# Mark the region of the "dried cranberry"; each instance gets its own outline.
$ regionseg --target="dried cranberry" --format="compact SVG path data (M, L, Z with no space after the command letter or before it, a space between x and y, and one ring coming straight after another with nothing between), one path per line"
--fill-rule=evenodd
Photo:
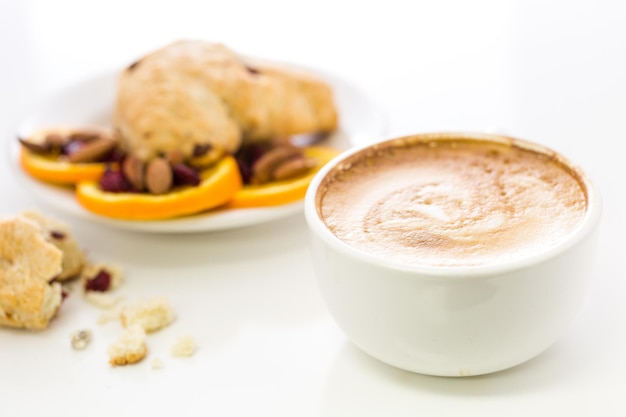
M257 75L260 74L260 71L256 68L250 66L246 66L246 70L249 71L247 72L253 75Z
M242 146L236 154L235 157L238 164L240 173L242 177L244 184L249 184L252 174L252 167L257 160L266 153L269 146L261 143L254 143Z
M193 149L193 157L200 157L204 155L212 149L212 145L210 144L196 144Z
M182 164L176 164L172 166L174 182L175 185L190 185L197 186L201 181L199 174L196 170L186 165Z
M111 169L109 166L105 171L99 181L99 184L102 189L107 192L119 193L124 192L130 192L134 191L132 186L130 182L125 178L121 171Z
M258 159L260 159L269 149L270 148L266 145L260 144L253 144L249 146L249 162L250 166L254 165Z
M123 160L126 156L125 152L123 151L118 147L114 147L113 149L101 158L99 158L100 162L120 163L121 164Z
M252 176L252 170L251 166L246 163L246 162L239 158L236 159L242 180L244 184L249 184L251 180Z
M49 233L52 238L58 240L62 240L67 236L63 232L55 230L51 230Z
M110 273L103 269L98 272L95 277L86 280L85 285L85 290L88 291L106 292L109 288L111 283L111 277Z

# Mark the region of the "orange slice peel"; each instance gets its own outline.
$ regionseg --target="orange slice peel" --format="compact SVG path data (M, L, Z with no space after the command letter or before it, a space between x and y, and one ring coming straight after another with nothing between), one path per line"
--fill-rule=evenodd
M76 197L79 204L92 213L112 218L130 220L161 220L193 214L220 206L230 201L242 186L242 181L236 161L233 157L228 156L223 158L215 165L200 172L201 181L199 185L178 187L167 193L158 195L139 193L115 193L103 191L96 180L78 182L76 189Z
M329 161L340 152L336 149L320 146L313 146L304 148L305 156L317 160L317 165L304 175L295 178L258 185L244 185L224 207L230 209L279 206L297 201L303 199L309 184L314 176L325 163Z
M97 181L102 175L106 169L108 163L72 163L68 161L61 160L56 157L51 157L39 155L21 146L20 153L20 164L25 171L34 178L44 182L62 185L72 185L82 181Z

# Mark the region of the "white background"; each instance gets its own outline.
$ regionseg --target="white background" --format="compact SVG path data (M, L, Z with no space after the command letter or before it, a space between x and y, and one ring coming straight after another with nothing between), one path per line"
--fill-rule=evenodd
M214 1L0 1L0 125L4 143L14 139L10 126L41 98L96 72L123 67L147 51L183 37L222 42L243 53L319 67L352 82L376 100L388 120L388 136L437 130L497 131L536 141L562 152L588 171L603 191L605 207L597 264L585 304L569 332L547 352L524 365L492 375L458 379L428 377L393 369L366 356L349 343L330 318L318 293L310 262L306 227L302 215L245 229L189 235L146 234L110 229L49 210L16 184L5 157L0 166L0 214L11 214L35 206L69 222L92 259L112 261L123 266L128 280L124 290L129 298L163 293L171 299L179 317L174 326L150 337L151 356L164 359L165 368L151 371L149 361L122 369L111 369L106 362L106 347L120 328L94 325L98 312L71 296L51 328L43 333L0 330L0 415L61 414L69 416L176 414L183 415L255 416L616 416L626 416L626 285L623 270L626 197L623 150L626 139L626 3L620 0L568 1L329 1L230 0ZM169 358L168 347L180 334L192 334L200 344L196 356L185 360ZM96 339L87 351L77 353L69 348L69 333L80 327L92 327Z

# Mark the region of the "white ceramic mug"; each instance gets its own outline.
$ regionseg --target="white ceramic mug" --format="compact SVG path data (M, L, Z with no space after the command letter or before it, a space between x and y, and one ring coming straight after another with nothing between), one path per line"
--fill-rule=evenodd
M601 201L598 191L586 175L579 171L587 196L587 209L581 224L564 242L539 254L500 265L484 265L464 267L408 266L394 263L355 249L342 241L331 232L319 215L317 194L321 182L337 165L352 155L374 145L370 144L344 152L320 170L310 185L305 201L305 213L312 240L313 261L322 294L335 321L354 344L370 355L386 363L409 371L440 376L463 376L485 374L509 368L531 359L552 345L566 330L579 310L591 269L597 227L601 214Z

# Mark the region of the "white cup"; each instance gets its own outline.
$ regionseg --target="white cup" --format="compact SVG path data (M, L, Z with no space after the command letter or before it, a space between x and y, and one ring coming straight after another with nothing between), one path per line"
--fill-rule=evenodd
M585 216L578 228L561 243L541 253L502 264L460 267L410 266L399 264L362 252L345 243L332 233L321 218L316 196L323 179L345 159L376 144L368 144L344 152L322 168L310 184L305 200L305 214L311 237L313 261L321 292L331 314L338 325L354 344L370 355L386 363L410 371L437 376L464 376L484 374L503 370L525 362L547 349L567 330L580 307L592 266L596 232L601 214L601 199L597 190L587 176L576 167L588 200ZM491 138L501 141L501 136L480 134L480 139Z

